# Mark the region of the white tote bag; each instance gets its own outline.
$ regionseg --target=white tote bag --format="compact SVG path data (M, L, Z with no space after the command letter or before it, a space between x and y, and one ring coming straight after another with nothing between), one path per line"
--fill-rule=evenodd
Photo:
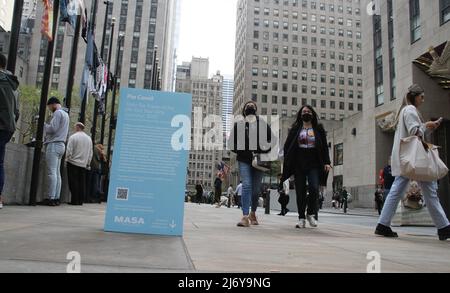
M401 139L400 150L400 158L401 176L417 181L432 182L441 179L447 175L449 170L443 161L439 158L438 146L430 145L429 150L426 150L420 138L416 136Z

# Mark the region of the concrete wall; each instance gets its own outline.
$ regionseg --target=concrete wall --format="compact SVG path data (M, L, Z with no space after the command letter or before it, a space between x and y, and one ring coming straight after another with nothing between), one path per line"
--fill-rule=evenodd
M3 193L3 200L5 204L12 204L25 205L29 203L29 197L31 181L33 159L34 153L34 149L21 145L11 143L7 145L5 160L5 185ZM43 200L44 198L46 179L46 169L44 157L42 157L40 169L39 184L37 200L39 202ZM63 186L61 194L61 198L62 202L67 202L70 198L68 188L66 170L62 170L63 176Z

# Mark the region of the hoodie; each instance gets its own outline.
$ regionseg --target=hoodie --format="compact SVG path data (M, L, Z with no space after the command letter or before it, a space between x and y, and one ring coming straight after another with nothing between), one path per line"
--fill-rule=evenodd
M5 131L13 133L16 129L16 123L19 118L19 113L17 97L17 91L19 84L17 77L9 72L4 70L0 70L0 131Z

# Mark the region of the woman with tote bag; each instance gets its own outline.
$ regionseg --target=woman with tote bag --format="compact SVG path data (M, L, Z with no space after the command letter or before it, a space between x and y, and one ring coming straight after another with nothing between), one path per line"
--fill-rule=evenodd
M401 175L404 174L400 158L402 141L413 136L417 136L422 140L427 132L433 131L440 127L442 119L425 123L418 109L425 101L425 97L424 90L418 85L412 85L409 89L407 95L399 112L396 123L397 126L392 154L392 174L396 178L391 189L389 194L385 200L385 204L375 232L376 235L393 238L397 238L398 234L392 231L390 226L400 201L406 192L411 179ZM444 241L450 238L450 224L440 203L437 192L438 186L436 179L435 181L420 181L418 182L422 190L426 204L432 219L438 229L439 240Z

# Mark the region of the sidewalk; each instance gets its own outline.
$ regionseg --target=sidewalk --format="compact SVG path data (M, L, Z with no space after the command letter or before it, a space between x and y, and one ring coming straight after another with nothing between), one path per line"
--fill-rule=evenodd
M377 211L373 209L363 208L353 208L347 210L347 215L360 216L376 217L378 218L379 216ZM321 210L322 213L335 214L345 215L343 211L343 209L325 208Z
M377 251L381 256L382 272L450 272L450 242L437 241L436 232L433 228L398 228L400 239L386 239L373 236L376 217L341 215L321 212L319 228L299 230L294 229L298 217L294 214L283 217L259 213L261 225L247 229L237 228L236 224L241 216L241 211L235 208L217 208L207 205L186 204L185 213L185 232L183 238L103 233L104 205L86 205L82 207L63 206L55 208L45 207L7 207L0 211L0 272L57 272L64 273L69 262L66 258L68 252L77 250L81 255L81 272L281 272L327 272L331 273L342 272L365 273L368 263L367 256L370 251Z

